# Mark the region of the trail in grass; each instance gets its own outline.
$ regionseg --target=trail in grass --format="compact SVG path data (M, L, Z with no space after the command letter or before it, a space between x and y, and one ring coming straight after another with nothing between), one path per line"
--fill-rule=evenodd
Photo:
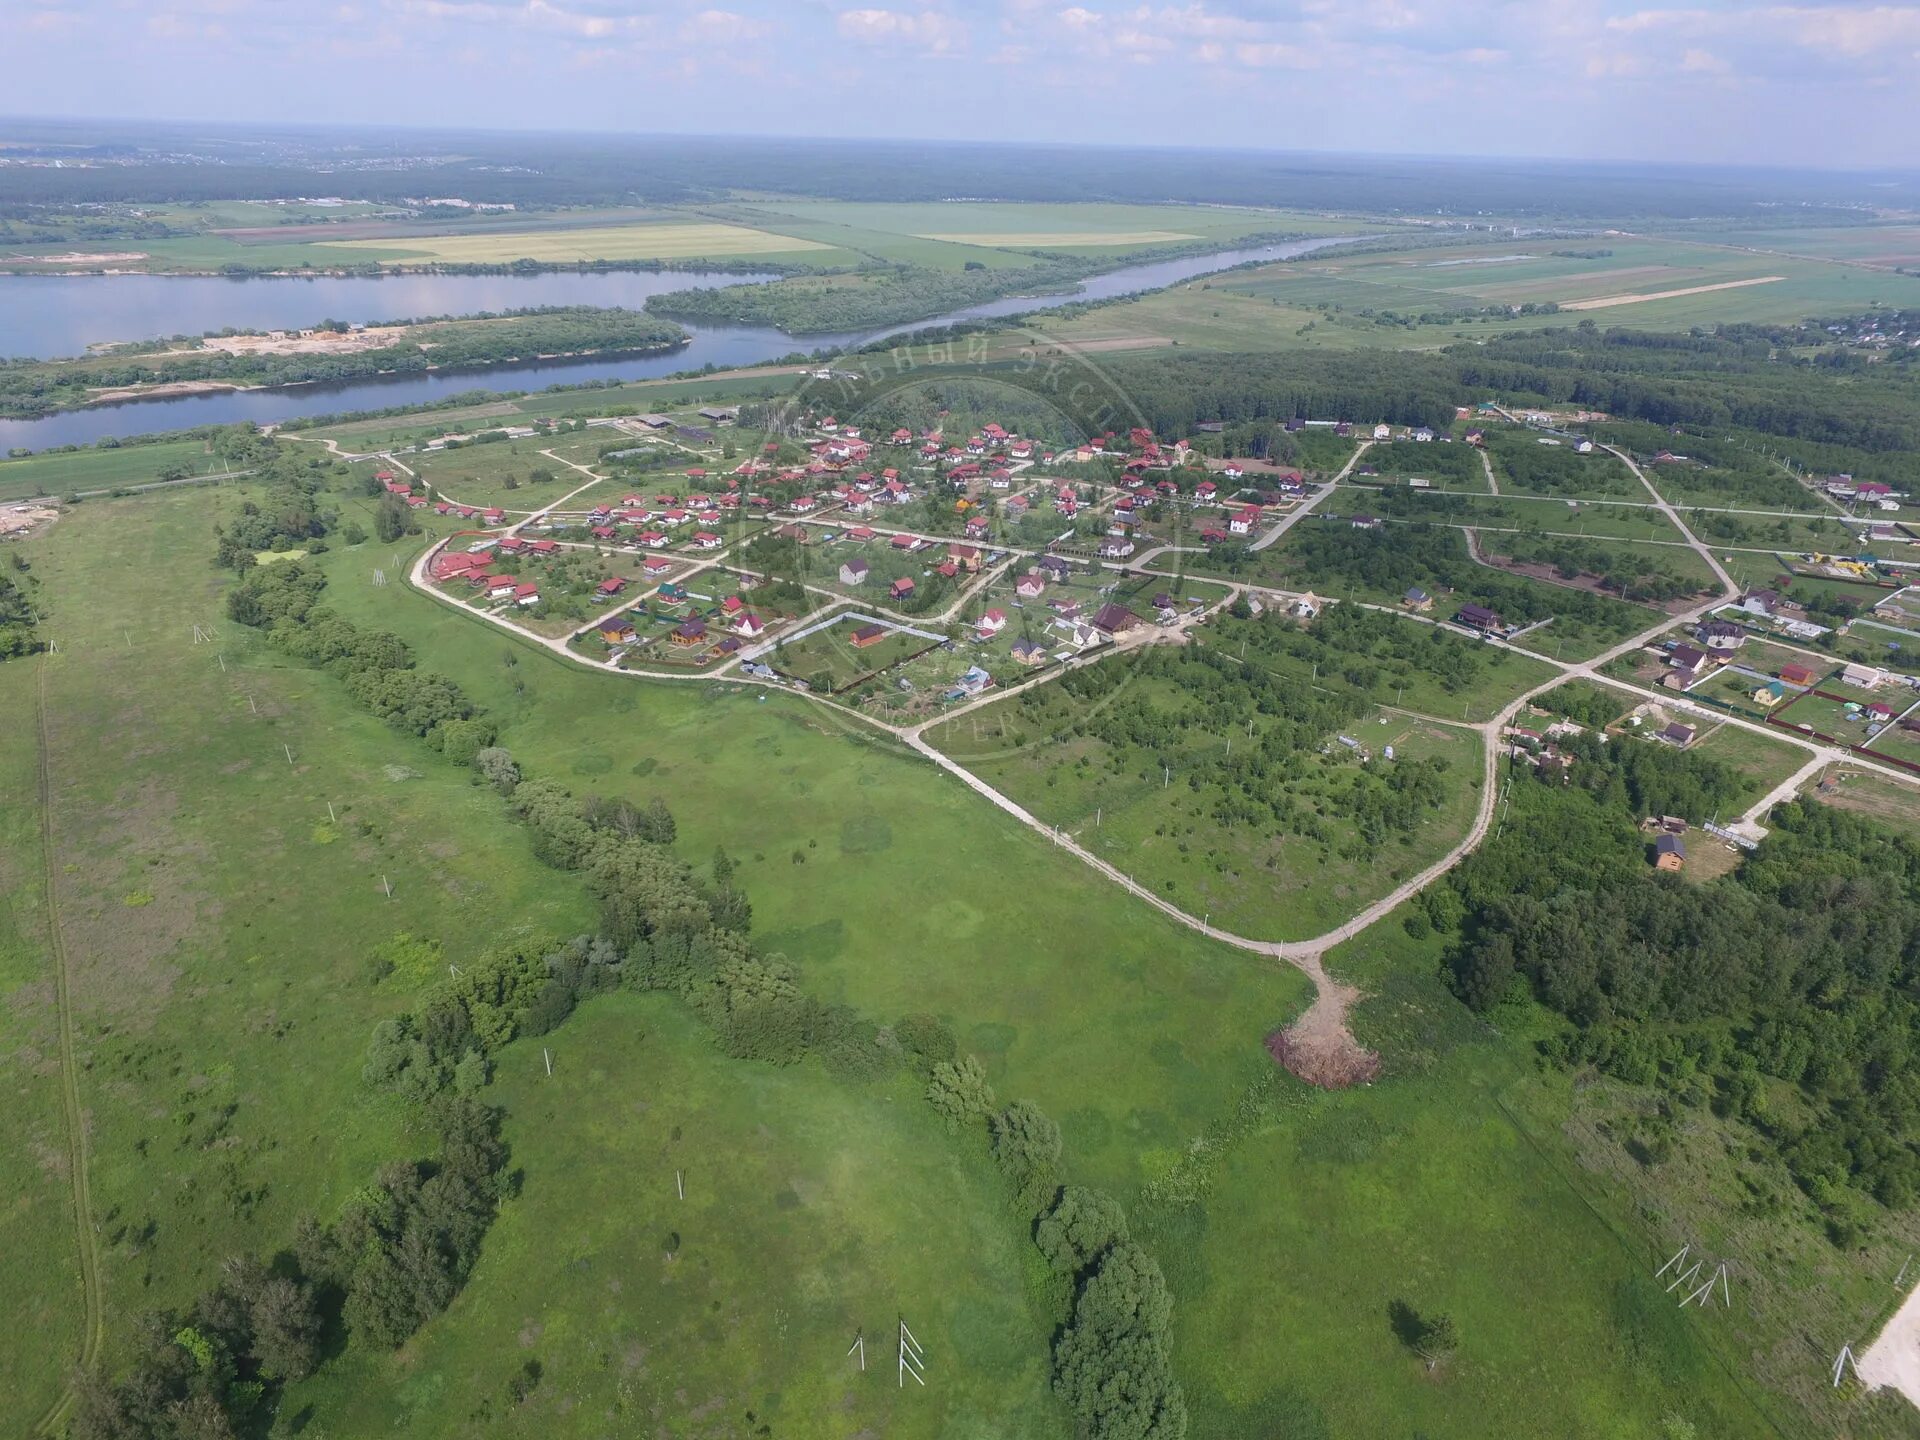
M68 1136L68 1161L78 1262L81 1270L84 1310L78 1368L90 1367L97 1358L102 1340L104 1307L97 1244L92 1225L88 1172L89 1161L84 1112L79 1091L70 969L59 916L58 867L55 860L50 732L45 678L53 656L43 656L38 665L36 702L39 754L38 781L49 950L53 963L58 1021L62 1093ZM71 1383L35 1424L36 1433L51 1435L62 1432L76 1397Z

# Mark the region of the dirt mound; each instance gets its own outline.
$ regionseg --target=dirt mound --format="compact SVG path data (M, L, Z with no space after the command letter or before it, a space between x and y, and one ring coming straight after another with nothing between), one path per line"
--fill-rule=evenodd
M1331 1031L1295 1026L1273 1032L1266 1038L1265 1045L1272 1058L1291 1074L1312 1085L1330 1090L1373 1081L1382 1069L1380 1055L1362 1046L1342 1029Z

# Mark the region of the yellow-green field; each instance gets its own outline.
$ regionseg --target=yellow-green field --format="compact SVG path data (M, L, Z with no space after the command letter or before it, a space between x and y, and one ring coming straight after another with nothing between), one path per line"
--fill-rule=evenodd
M1139 246L1191 241L1203 238L1195 233L1165 230L1145 230L1110 232L1094 230L1041 232L1021 231L998 233L924 233L919 238L955 243L969 243L997 247L1032 247Z
M331 252L370 253L402 263L490 264L522 259L550 263L767 255L831 250L827 244L748 228L709 222L647 224L589 229L436 236L419 239L342 241L319 247Z

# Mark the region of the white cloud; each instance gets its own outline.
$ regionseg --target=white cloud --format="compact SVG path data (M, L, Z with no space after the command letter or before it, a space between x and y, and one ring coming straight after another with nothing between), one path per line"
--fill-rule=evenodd
M772 25L731 11L707 8L687 18L679 27L678 34L683 41L705 43L736 43L764 38L772 32Z
M1699 48L1689 48L1682 54L1680 67L1683 72L1701 74L1729 74L1733 68L1730 62L1706 50Z
M926 10L915 14L884 9L857 9L839 12L836 21L837 32L844 38L876 46L900 48L934 54L943 54L965 48L968 36L965 26L939 10Z

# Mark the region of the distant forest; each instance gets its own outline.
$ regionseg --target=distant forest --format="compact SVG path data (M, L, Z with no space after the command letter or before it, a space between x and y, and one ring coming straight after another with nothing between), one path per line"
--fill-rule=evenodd
M545 135L417 131L279 130L35 121L10 123L9 137L50 154L83 154L97 163L86 168L0 168L0 204L210 200L321 193L382 203L430 192L533 207L698 201L741 190L864 201L1005 200L1216 203L1389 213L1619 219L1727 216L1776 223L1788 198L1794 224L1847 223L1864 217L1854 206L1865 194L1888 206L1920 202L1920 181L1911 176L1533 161L1343 156L1261 152L756 137ZM179 163L182 154L210 156L207 164Z

